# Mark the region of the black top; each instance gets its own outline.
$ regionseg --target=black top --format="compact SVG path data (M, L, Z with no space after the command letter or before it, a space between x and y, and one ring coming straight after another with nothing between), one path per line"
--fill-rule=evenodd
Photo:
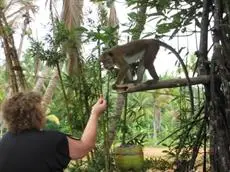
M66 135L60 132L56 131L44 131L32 130L28 130L22 132L18 134L14 134L9 132L6 133L0 141L0 172L63 172L63 169L66 168L70 160L69 155L69 151L67 137Z

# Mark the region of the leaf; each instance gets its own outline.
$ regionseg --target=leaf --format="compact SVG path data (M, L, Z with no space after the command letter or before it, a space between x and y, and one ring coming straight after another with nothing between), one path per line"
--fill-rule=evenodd
M179 55L182 51L182 50L186 48L187 47L181 47L178 52Z
M195 18L195 22L196 26L199 26L197 27L201 28L201 24L197 18Z
M84 33L82 32L87 32L89 30L87 28L80 26L82 27L77 27L76 30L81 32Z
M180 28L176 28L171 35L169 39L171 39L178 33L179 29Z
M168 145L164 143L161 144L163 145L161 146L168 147Z
M148 14L148 17L156 16L163 15L165 14L161 12L157 12L155 13Z
M137 16L137 13L133 12L129 13L128 14L128 15L131 19L136 20Z
M168 23L164 23L162 24L158 24L156 29L157 33L162 34L169 32L171 28L170 28Z

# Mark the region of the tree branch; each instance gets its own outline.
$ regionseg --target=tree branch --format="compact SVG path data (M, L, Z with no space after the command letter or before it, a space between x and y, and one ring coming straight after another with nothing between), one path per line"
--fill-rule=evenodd
M149 80L143 83L140 83L136 85L134 84L128 84L118 85L116 90L120 93L127 93L143 91L151 90L155 89L170 88L185 86L189 85L188 84L188 82L186 78L176 78L178 79L163 80L156 83L152 80ZM207 84L210 80L210 76L208 75L200 75L202 76L191 78L190 77L190 81L191 85L203 84Z

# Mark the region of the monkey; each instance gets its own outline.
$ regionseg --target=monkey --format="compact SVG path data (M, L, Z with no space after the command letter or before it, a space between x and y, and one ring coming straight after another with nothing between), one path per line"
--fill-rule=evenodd
M129 67L132 78L133 77L136 75L137 75L138 68L139 64L139 61L137 61L137 62L129 64ZM133 78L130 79L133 80Z
M183 68L185 76L187 80L189 89L191 106L191 111L193 115L194 111L194 98L191 83L186 66L184 62L176 50L169 45L159 40L155 39L143 39L139 40L135 40L123 45L119 45L112 48L103 52L99 58L99 60L103 65L105 69L110 70L114 69L115 65L119 68L118 75L116 81L112 87L115 88L125 80L125 82L133 82L132 73L137 75L137 79L135 83L139 83L142 81L145 69L147 69L153 80L155 82L159 81L159 77L157 74L153 63L154 63L157 54L159 50L160 46L162 46L170 50L176 56ZM135 68L131 70L130 65L134 64ZM138 66L136 70L136 63L138 63Z
M119 45L107 50L101 55L99 59L102 63L105 69L110 70L114 68L116 65L119 69L117 79L113 87L116 88L116 84L117 85L121 84L124 80L126 78L129 78L125 81L128 83L132 82L139 83L142 81L145 69L147 69L149 73L153 79L154 82L157 82L159 80L159 76L158 76L154 66L154 62L156 58L156 56L159 50L160 46L162 46L172 51L176 56L180 62L184 70L187 79L189 79L187 69L182 59L178 53L169 45L159 40L155 39L143 39L139 40L136 40L123 45ZM136 70L137 77L136 81L133 81L133 75ZM129 67L133 64L136 64L132 66L136 67L137 65L137 69L132 69L132 67Z

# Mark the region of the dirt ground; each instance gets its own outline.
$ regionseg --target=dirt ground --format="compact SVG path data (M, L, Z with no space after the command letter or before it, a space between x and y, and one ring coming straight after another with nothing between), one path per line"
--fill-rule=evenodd
M145 147L143 150L145 158L156 157L161 157L166 156L164 155L166 154L161 151L166 150L166 148L161 148L149 147Z
M167 159L167 157L166 153L162 152L163 150L167 150L167 148L161 148L149 147L145 147L144 149L143 147L144 157L147 158L152 158L150 157L154 158L163 157L161 158ZM195 171L198 172L202 172L202 167L197 167L199 168ZM199 156L200 156L204 155L202 153L202 150L199 154ZM171 172L174 170L168 170L165 172ZM159 171L153 170L153 172L161 172ZM152 172L151 170L147 172Z
M149 147L144 147L143 149L144 157L147 158L158 158L160 157L164 159L167 159L166 153L165 153L161 151L167 150L167 148L163 148ZM161 170L151 169L150 169L146 172L162 172ZM172 172L175 170L169 169L165 171L163 172Z

